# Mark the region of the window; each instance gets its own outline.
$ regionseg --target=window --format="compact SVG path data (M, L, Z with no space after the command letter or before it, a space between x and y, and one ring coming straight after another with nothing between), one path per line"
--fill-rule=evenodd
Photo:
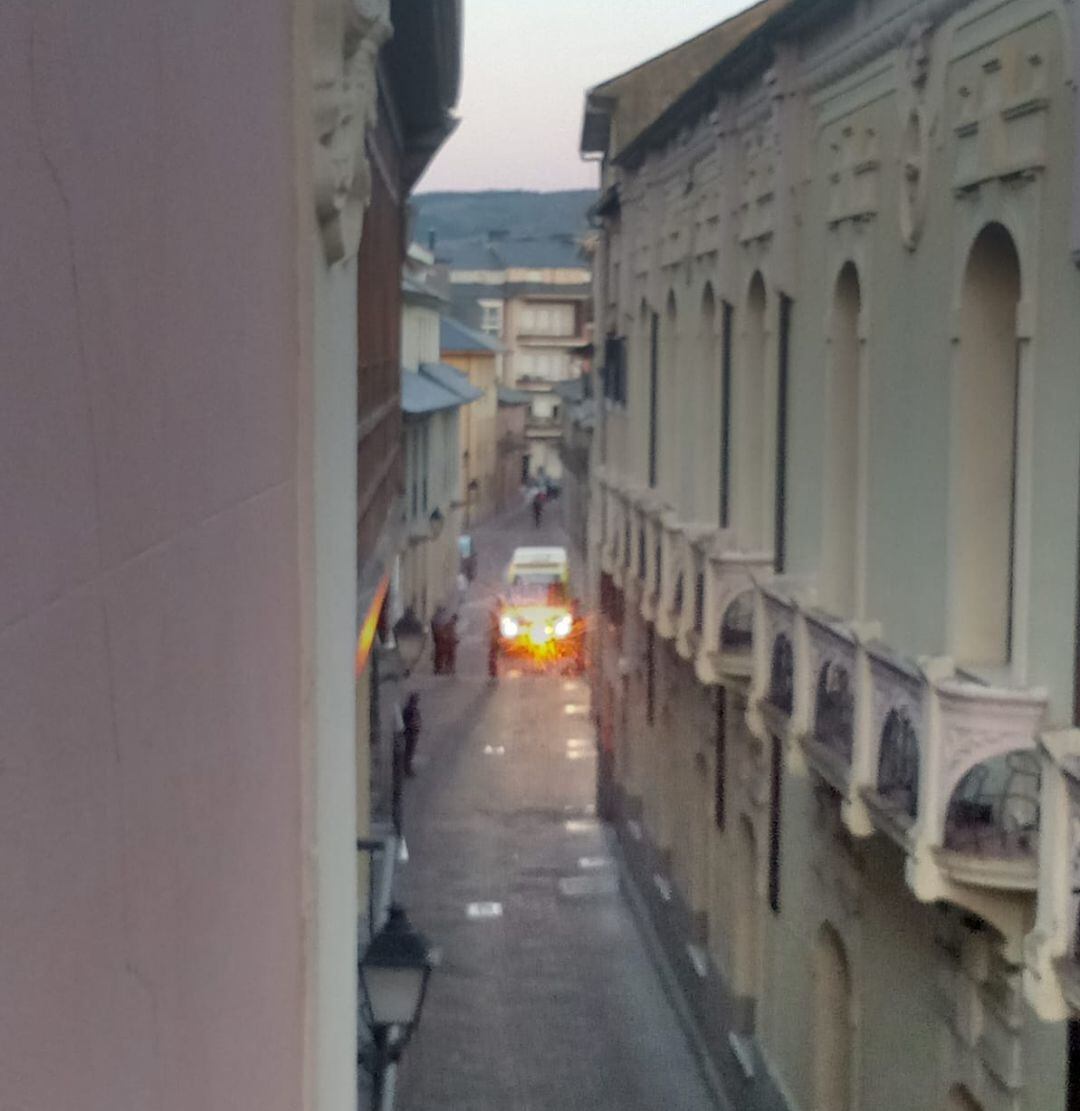
M854 265L848 262L841 271L834 288L827 396L828 421L825 448L825 477L829 495L826 501L823 533L822 580L824 599L832 613L842 617L855 617L859 590L855 582L859 573L857 516L860 480L859 433L860 391L859 323L861 296L858 274Z
M722 310L721 367L721 425L720 522L721 528L728 528L730 521L730 484L731 456L732 340L734 309L730 303L724 301Z
M648 444L648 471L649 487L656 488L658 480L658 425L659 411L658 376L659 316L655 312L651 314L649 341L649 421Z
M957 354L952 474L953 536L951 568L952 620L952 655L968 664L1003 665L1012 659L1018 403L1020 345L1017 334L1018 307L1021 296L1020 260L1011 236L1000 224L990 224L980 233L971 250L965 271L960 316L960 341Z
M604 396L610 401L624 406L627 402L626 337L609 335L605 339L603 374L604 386Z
M779 309L779 344L778 361L776 438L774 555L776 573L784 573L786 561L786 513L787 465L788 385L792 312L794 304L790 298L781 295Z
M768 895L769 905L775 914L780 912L781 849L782 762L783 758L782 740L774 735L772 741L772 757L770 803L770 818L768 870Z
M715 768L714 791L714 820L717 829L724 830L726 803L725 795L726 765L726 688L718 686L715 696L715 733L714 742Z
M503 305L501 301L484 300L479 302L481 313L481 330L485 333L501 337L503 325Z

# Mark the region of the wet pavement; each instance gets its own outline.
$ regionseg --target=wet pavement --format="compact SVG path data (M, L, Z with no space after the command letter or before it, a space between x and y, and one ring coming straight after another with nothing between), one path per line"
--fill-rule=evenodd
M420 1028L405 1053L397 1089L401 1111L656 1111L706 1111L714 1105L621 893L605 830L594 820L595 754L587 685L583 680L559 674L534 674L508 664L494 683L486 675L487 608L514 545L564 543L557 506L550 507L539 530L525 508L475 531L480 570L462 605L457 677L435 677L422 665L412 684L420 692L423 726L415 777L407 784L405 824L410 861L400 872L399 893L413 921L440 951L441 964L433 976Z

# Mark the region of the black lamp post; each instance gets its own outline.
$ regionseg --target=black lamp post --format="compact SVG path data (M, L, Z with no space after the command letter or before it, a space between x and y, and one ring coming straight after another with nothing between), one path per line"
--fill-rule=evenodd
M429 946L424 936L413 928L403 908L395 905L390 908L387 922L371 941L360 963L360 981L364 1006L372 1037L373 1055L369 1066L373 1084L372 1108L378 1109L381 1102L387 1066L397 1061L419 1022L433 963Z

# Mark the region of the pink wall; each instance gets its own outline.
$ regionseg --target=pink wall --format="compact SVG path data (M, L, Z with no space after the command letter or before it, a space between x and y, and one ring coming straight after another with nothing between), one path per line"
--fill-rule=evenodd
M0 588L0 1106L6 1111L295 1111L300 1107L303 1021L301 905L295 306L290 15L288 0L54 0L0 2Z

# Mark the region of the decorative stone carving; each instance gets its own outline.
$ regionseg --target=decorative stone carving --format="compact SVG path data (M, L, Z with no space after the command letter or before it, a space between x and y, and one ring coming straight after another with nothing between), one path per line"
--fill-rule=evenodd
M377 78L377 53L391 34L388 0L319 0L316 12L314 90L314 187L316 214L328 264L349 259L358 249L365 210L371 196L371 170L364 148L367 129L376 122L378 103Z
M928 158L931 128L931 116L927 109L926 91L930 72L932 42L930 24L920 20L910 27L900 52L901 75L897 85L900 92L898 99L903 115L900 167L901 177L899 218L902 241L909 250L914 250L920 238L926 210Z
M1047 62L1052 53L1050 44L1033 39L1025 42L1014 40L999 44L992 54L983 56L963 73L955 105L956 162L954 184L960 196L973 193L981 184L996 179L1028 180L1047 164L1047 125L1050 79Z

